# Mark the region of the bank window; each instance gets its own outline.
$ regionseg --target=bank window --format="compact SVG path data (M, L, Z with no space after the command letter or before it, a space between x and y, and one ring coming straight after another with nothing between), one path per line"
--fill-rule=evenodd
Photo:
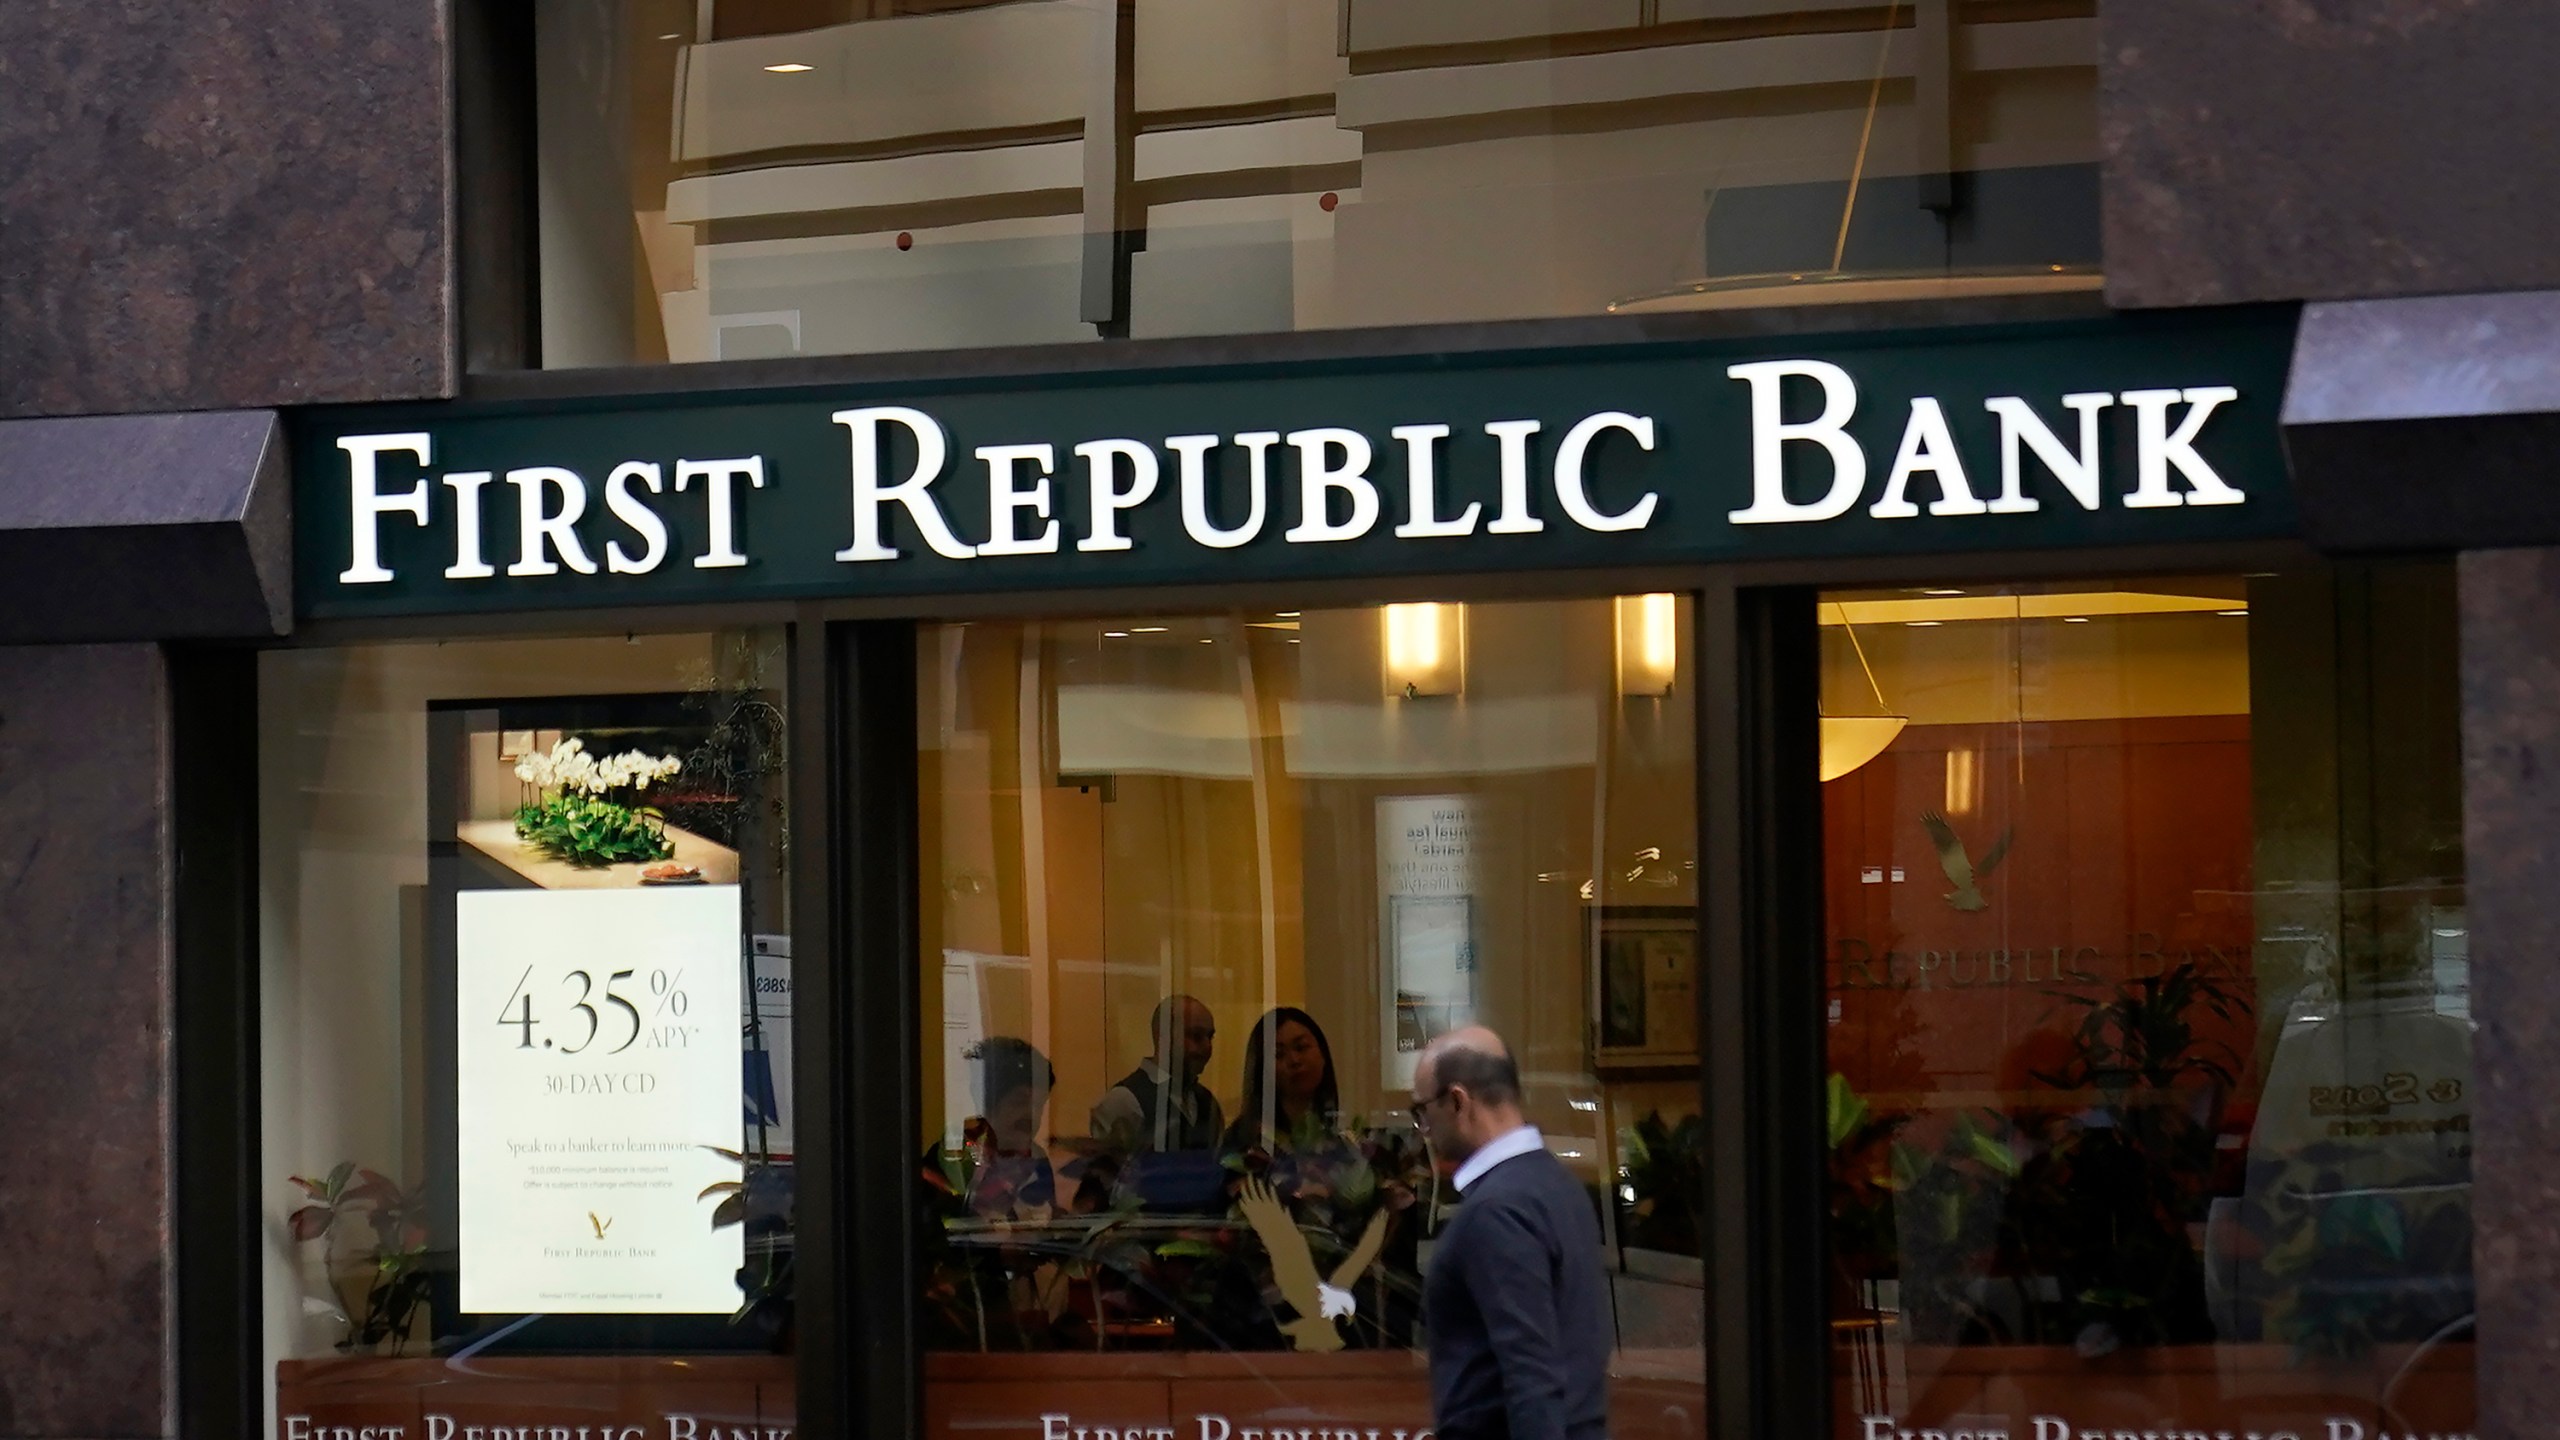
M1014 0L662 0L624 5L539 0L537 29L541 354L549 367L715 360L1958 296L2097 288L2097 21L2090 0L2008 6L1780 0L1606 0L1561 6L1454 0Z
M791 926L783 877L790 849L779 630L364 646L271 653L260 660L262 1181L269 1434L449 1436L546 1426L597 1433L786 1433L793 1420L794 1283Z
M1585 1182L1606 1236L1616 1338L1613 1433L1667 1440L1704 1434L1704 1376L1694 706L1686 598L1658 594L1505 604L1426 604L939 625L920 642L925 1145L914 1161L927 1434L1037 1437L1153 1426L1214 1440L1313 1427L1414 1436L1431 1425L1419 1283L1457 1192L1428 1159L1407 1110L1418 1047L1451 1026L1487 1022L1510 1037L1545 1144Z
M2123 1430L2342 1436L2470 1433L2474 1420L2471 1189L2472 1033L2461 839L2454 616L2449 566L2414 564L2004 588L1954 586L1824 594L1820 599L1832 1367L1837 1434L1926 1427L2037 1436Z

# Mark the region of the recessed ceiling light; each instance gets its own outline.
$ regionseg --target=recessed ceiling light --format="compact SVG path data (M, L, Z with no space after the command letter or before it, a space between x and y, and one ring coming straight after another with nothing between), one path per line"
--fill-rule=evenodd
M669 33L661 34L657 38L662 41L671 41L681 39L680 33L674 32Z
M1929 588L1922 591L1924 595L1941 597L1960 596L1968 592L1961 589L1951 588Z
M1105 638L1128 638L1129 632L1123 631L1108 631L1103 633Z
M1169 627L1159 626L1133 626L1130 633L1141 634L1167 633Z
M1215 643L1212 638L1201 638L1198 643L1204 645L1210 645Z
M2249 614L2249 610L2243 609L2226 609L2215 612L2217 615L2229 617L2244 617Z
M1303 612L1297 611L1288 611L1286 612L1275 612L1276 617L1286 619L1299 618Z
M1931 620L1905 622L1912 628L1933 628L1941 626L1944 622Z
M796 62L786 62L763 67L768 73L787 74L803 73L813 70L813 66Z
M2089 617L2081 616L2069 616L2064 618L2064 623L2083 624L2091 623Z

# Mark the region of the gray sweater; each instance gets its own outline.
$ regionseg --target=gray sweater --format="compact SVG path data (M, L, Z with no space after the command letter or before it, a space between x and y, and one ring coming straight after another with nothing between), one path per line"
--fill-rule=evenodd
M1426 1277L1425 1296L1435 1427L1440 1440L1601 1440L1607 1434L1607 1373L1615 1332L1600 1254L1602 1240L1590 1197L1559 1160L1542 1149L1501 1162L1473 1183L1438 1242Z

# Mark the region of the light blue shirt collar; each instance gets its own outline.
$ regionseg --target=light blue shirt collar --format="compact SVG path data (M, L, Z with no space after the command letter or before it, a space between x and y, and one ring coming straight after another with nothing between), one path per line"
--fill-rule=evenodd
M1462 1194L1487 1173L1505 1161L1546 1148L1543 1136L1536 1127L1524 1124L1482 1146L1461 1164L1454 1177L1454 1184Z

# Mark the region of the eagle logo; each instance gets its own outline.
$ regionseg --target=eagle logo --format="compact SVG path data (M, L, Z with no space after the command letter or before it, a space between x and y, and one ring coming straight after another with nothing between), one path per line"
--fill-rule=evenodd
M614 1221L610 1218L599 1217L595 1212L589 1211L587 1216L594 1231L596 1239L603 1240Z
M1265 1181L1251 1178L1242 1186L1240 1205L1245 1217L1262 1241L1272 1263L1275 1284L1300 1317L1280 1327L1298 1351L1327 1354L1345 1348L1335 1318L1356 1316L1356 1300L1350 1288L1371 1268L1384 1244L1389 1217L1384 1208L1374 1213L1354 1249L1328 1280L1320 1277L1307 1239L1284 1203Z
M1961 912L1980 912L1989 906L1979 887L2006 855L2014 835L2014 825L2006 829L1977 865L1968 855L1966 847L1942 814L1933 810L1922 813L1921 822L1935 848L1942 871L1954 889L1942 896L1951 907Z

